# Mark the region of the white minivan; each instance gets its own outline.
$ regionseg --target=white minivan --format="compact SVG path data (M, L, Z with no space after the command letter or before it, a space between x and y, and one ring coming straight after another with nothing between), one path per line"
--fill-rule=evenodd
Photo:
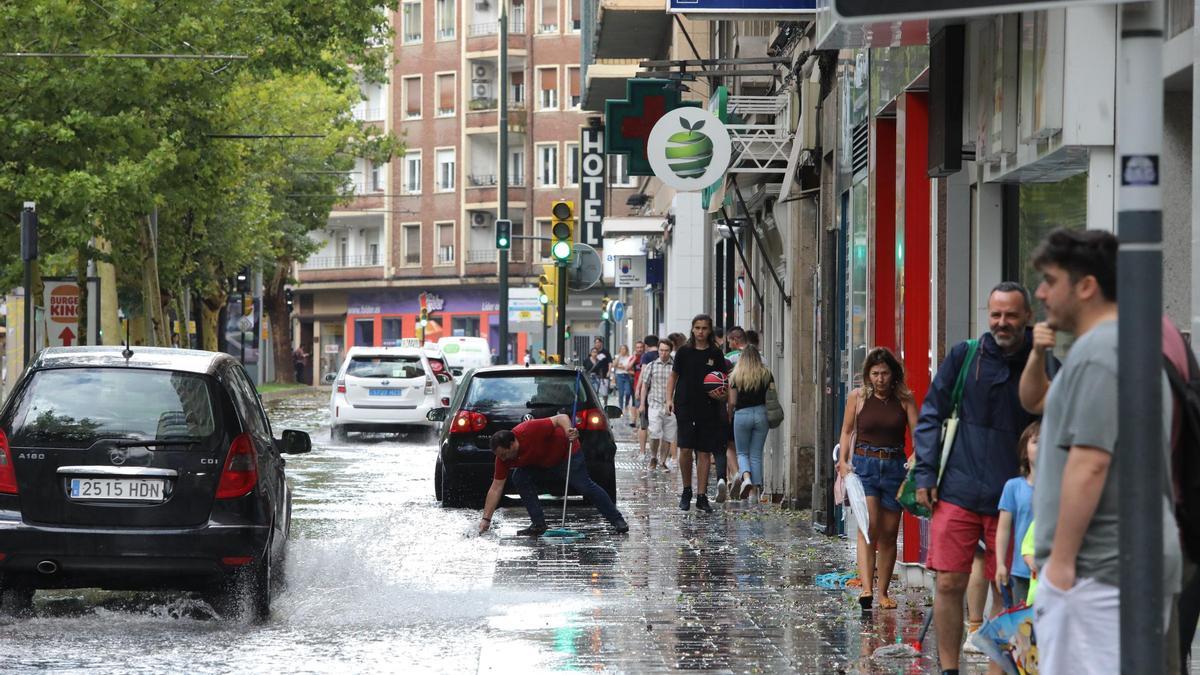
M445 357L456 382L461 381L463 375L473 369L492 365L490 346L487 339L479 337L442 336L437 343Z
M332 440L345 440L348 432L390 432L416 429L427 430L435 425L425 418L429 410L448 405L438 379L420 347L351 347L339 371L331 379L332 388L329 411Z

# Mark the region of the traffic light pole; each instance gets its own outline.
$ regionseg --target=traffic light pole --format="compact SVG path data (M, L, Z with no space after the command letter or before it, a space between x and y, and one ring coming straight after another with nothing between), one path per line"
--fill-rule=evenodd
M507 35L508 37L508 0L501 0L500 6L499 55L500 84L499 101L499 117L498 202L499 219L508 219L508 106L507 95L509 84ZM498 363L505 364L509 363L509 328L508 324L509 286L508 272L509 254L508 249L500 249L499 254L499 322Z
M558 270L558 284L556 288L558 297L557 304L559 315L556 323L557 339L557 351L560 363L566 363L566 340L565 335L567 320L567 306L568 294L567 287L569 279L569 268L565 265L559 265Z

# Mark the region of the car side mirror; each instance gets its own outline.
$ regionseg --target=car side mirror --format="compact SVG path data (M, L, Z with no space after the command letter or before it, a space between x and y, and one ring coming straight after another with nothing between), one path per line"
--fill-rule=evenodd
M622 412L621 407L609 405L611 406L606 406L604 410L606 415L610 419L617 419L622 416Z
M333 384L336 380L336 373L326 373L323 378L323 382L326 384Z
M436 408L431 408L426 415L427 420L433 422L440 422L446 419L448 408L444 407L438 407Z
M310 452L312 448L312 444L311 439L308 433L296 430L284 430L282 436L279 442L280 451L285 454L305 454Z

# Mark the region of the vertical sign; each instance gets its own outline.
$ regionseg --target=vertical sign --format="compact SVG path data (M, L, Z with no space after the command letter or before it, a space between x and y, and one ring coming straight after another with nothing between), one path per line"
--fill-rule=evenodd
M50 346L71 346L77 343L79 328L79 303L80 289L74 281L58 281L44 280L44 286L47 329L47 336Z
M605 209L606 175L604 147L604 127L600 125L584 126L581 132L580 155L580 179L579 242L595 247L603 247L602 225Z

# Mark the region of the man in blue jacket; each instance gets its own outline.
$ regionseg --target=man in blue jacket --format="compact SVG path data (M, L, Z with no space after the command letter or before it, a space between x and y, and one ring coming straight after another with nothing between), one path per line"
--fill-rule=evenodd
M1023 409L1019 400L1019 382L1033 341L1029 330L1032 314L1028 291L1018 283L1004 282L994 287L988 299L989 331L980 338L977 353L970 364L965 364L968 348L966 341L955 346L941 364L924 400L913 440L917 457L915 476L918 502L932 509L930 544L926 565L937 573L934 616L942 672L957 675L963 628L963 600L978 543L985 543L986 579L994 579L996 566L995 535L998 522L998 504L1005 482L1019 474L1017 444L1023 429L1036 418ZM952 392L962 368L968 368L954 443L942 469L941 426L953 414Z

